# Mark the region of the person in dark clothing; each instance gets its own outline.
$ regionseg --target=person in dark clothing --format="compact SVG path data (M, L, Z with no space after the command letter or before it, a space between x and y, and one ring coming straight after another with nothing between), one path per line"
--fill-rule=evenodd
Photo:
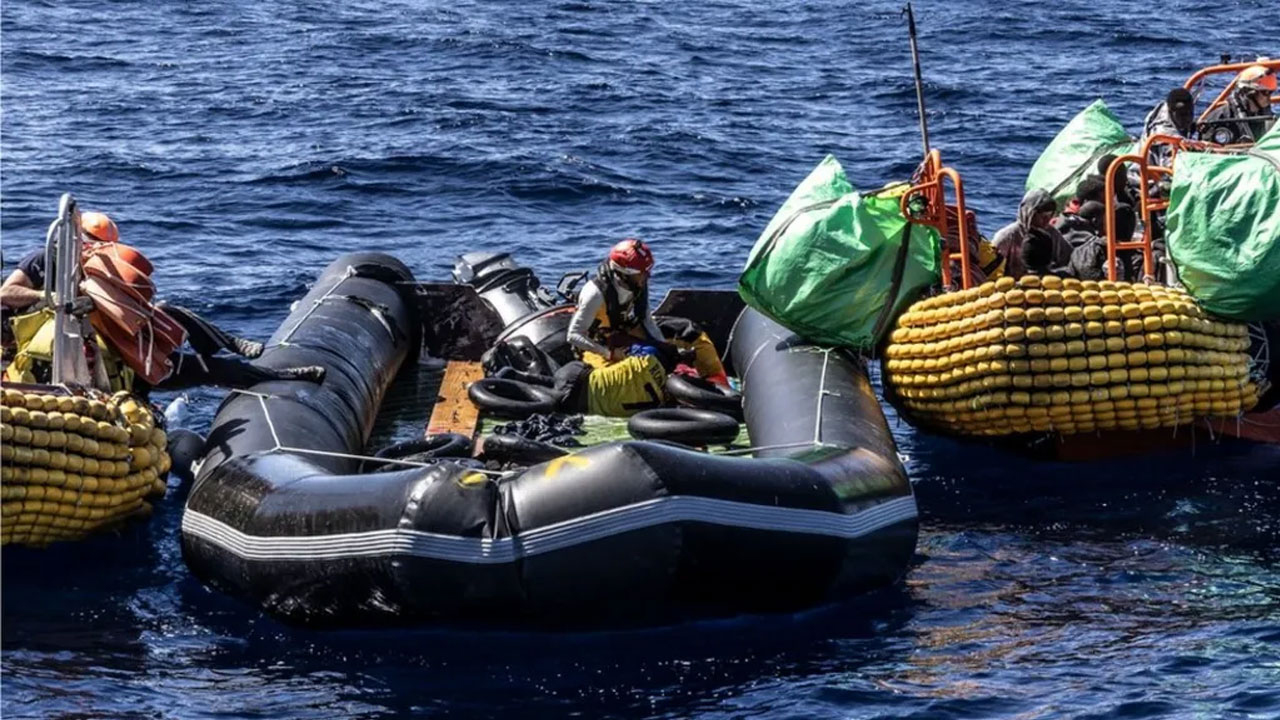
M186 331L188 344L195 353L175 352L172 359L175 370L163 383L164 388L176 388L207 384L244 387L270 380L302 380L322 382L325 372L324 367L312 366L275 369L249 364L238 358L216 356L220 350L248 359L259 357L265 351L262 343L238 337L224 331L190 310L161 302L152 305L173 319ZM45 251L42 247L25 255L0 287L0 304L3 308L6 357L11 341L8 332L11 318L38 309L44 301L44 291L48 273L45 264ZM112 246L118 242L119 234L115 223L104 213L82 212L80 218L85 245ZM145 393L149 388L140 378L135 381L139 392ZM87 304L82 310L86 312L93 308Z
M1079 217L1088 224L1089 231L1081 228L1073 239L1078 242L1071 255L1068 271L1070 275L1082 280L1107 280L1107 245L1105 221L1105 207L1102 203L1091 201L1082 206ZM1115 209L1117 242L1127 242L1131 240L1136 227L1136 215L1129 205L1120 205ZM1135 271L1133 266L1135 251L1127 250L1117 252L1117 280L1135 281L1140 273Z
M1122 165L1115 171L1114 184L1114 191L1117 204L1127 204L1133 206L1139 202L1139 190L1136 184L1139 180L1135 177L1134 182L1130 182L1129 172L1126 165ZM1105 187L1106 177L1112 164L1116 160L1117 156L1113 154L1108 154L1099 159L1097 166L1098 177L1103 183L1103 195L1105 198ZM1135 167L1134 173L1138 172Z
M1270 100L1271 96L1277 89L1276 71L1262 65L1254 65L1240 72L1234 87L1224 103L1211 111L1198 128L1201 139L1208 140L1221 145L1253 143L1265 135L1275 122Z
M1030 272L1023 259L1023 245L1034 236L1038 246L1048 243L1051 255L1048 264L1037 262L1037 267L1053 267L1064 266L1069 262L1071 247L1051 223L1057 208L1055 200L1045 190L1033 189L1026 194L1019 206L1017 220L998 231L993 240L996 250L1006 259L1005 274L1015 279ZM1039 258L1040 246L1031 250L1033 258Z
M1194 131L1194 99L1190 92L1181 86L1170 91L1165 100L1150 111L1145 119L1142 141L1153 135L1164 135L1190 139ZM1148 156L1148 163L1155 166L1170 167L1172 160L1172 150L1168 145L1158 144L1150 149Z
M1105 185L1101 178L1092 174L1078 183L1075 194L1068 202L1061 215L1054 220L1054 224L1073 249L1082 244L1093 231L1092 223L1078 214L1084 204L1090 202L1102 203L1104 197Z

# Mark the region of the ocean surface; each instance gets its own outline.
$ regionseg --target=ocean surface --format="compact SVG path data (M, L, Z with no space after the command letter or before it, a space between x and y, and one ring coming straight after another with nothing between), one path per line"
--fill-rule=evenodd
M657 257L655 285L730 288L755 238L795 185L829 152L864 189L906 178L921 157L910 56L898 2L396 2L389 0L110 2L11 0L0 5L0 226L6 270L41 241L63 191L115 217L125 240L150 254L162 295L240 333L265 340L324 265L341 252L372 248L397 254L423 279L444 280L456 253L505 249L549 278L594 265L607 247L628 234L648 239ZM916 560L897 588L796 616L744 617L626 633L518 633L437 627L403 631L313 632L285 626L194 581L182 561L177 540L183 490L174 486L148 525L85 544L4 554L0 715L6 718L483 718L1280 717L1280 450L1230 445L1116 464L1040 464L920 433L889 417L917 489L923 524ZM1274 2L1059 2L1018 4L981 0L916 3L932 141L963 177L986 234L1012 219L1030 163L1069 118L1099 96L1133 129L1169 89L1222 54L1280 54L1280 21ZM190 394L190 426L206 429L221 393L205 389Z

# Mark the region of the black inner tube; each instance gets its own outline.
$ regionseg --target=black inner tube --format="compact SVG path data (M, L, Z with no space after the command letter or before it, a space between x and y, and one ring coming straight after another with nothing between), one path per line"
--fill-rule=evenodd
M545 414L554 412L558 403L559 397L555 392L549 389L513 380L498 378L484 378L472 384L468 390L469 398L480 408L497 416L507 418L522 419L534 414Z
M402 459L422 462L440 458L469 457L474 447L469 437L456 433L442 433L428 437L400 442L381 448L374 455L374 459L363 461L362 472L380 471L402 469L402 465L395 463L379 462L379 459Z
M673 374L668 377L665 387L667 393L681 404L689 407L713 410L727 414L740 421L742 417L742 396L736 392L705 379L677 374Z
M690 408L661 408L643 411L632 416L628 422L628 431L635 438L645 440L664 440L688 446L699 447L713 445L727 445L737 438L740 424L731 416L711 410Z

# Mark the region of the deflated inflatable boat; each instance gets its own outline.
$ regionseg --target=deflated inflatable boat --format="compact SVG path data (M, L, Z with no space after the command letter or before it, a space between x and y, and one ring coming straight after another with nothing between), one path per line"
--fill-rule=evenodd
M692 616L803 608L888 584L903 574L918 534L915 500L861 363L839 352L816 349L749 309L735 322L728 355L744 386L746 421L755 457L715 455L649 441L612 442L506 474L479 471L472 462L447 460L399 471L357 474L363 450L388 383L420 344L421 314L444 310L394 257L357 253L334 262L273 338L261 362L271 365L322 364L329 370L324 383L272 382L230 397L218 413L182 522L183 554L196 576L293 622L323 625L416 622L431 619L474 619L502 624L638 624Z

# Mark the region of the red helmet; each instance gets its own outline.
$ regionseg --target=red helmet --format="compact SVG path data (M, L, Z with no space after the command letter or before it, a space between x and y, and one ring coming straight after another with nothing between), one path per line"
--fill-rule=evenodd
M628 275L634 275L648 273L653 266L654 262L652 253L646 244L636 238L627 238L615 245L610 251L609 258L612 269L618 272Z

